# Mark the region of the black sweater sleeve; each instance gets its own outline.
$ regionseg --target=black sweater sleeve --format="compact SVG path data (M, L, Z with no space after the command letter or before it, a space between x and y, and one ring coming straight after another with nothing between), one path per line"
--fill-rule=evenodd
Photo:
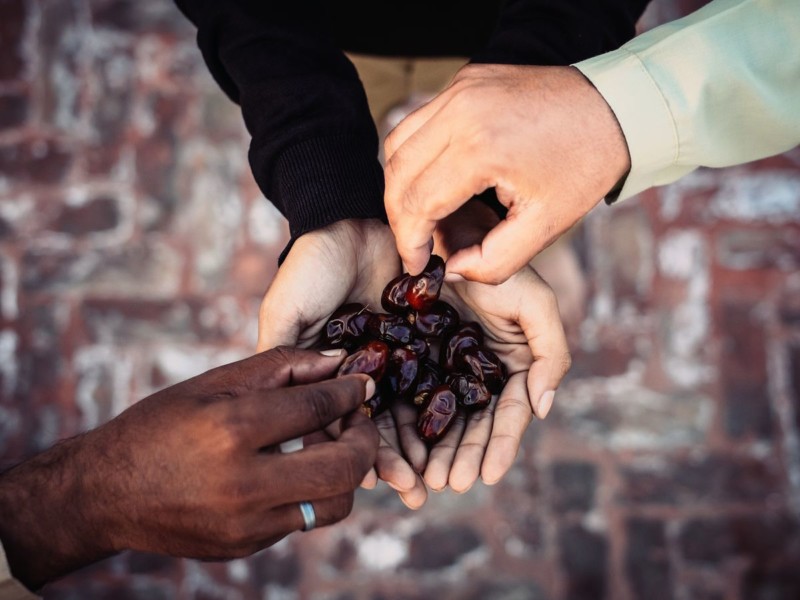
M650 0L507 0L502 9L497 26L485 47L472 55L472 62L485 63L529 65L568 65L616 49L634 36L636 24Z
M334 42L326 26L326 1L284 0L176 0L179 7L198 28L198 45L214 78L231 99L240 104L246 126L252 137L249 153L250 166L260 189L288 220L292 240L305 233L344 218L385 218L383 203L383 174L378 158L378 136L369 111L365 92L354 67Z

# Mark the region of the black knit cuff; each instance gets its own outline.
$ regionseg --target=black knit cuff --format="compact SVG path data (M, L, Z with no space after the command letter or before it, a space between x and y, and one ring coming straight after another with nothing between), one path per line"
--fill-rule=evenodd
M303 234L343 219L360 218L377 218L387 223L383 201L384 185L383 171L377 157L377 152L371 153L369 149L372 145L362 136L344 133L306 139L286 148L278 157L267 186L262 186L268 197L281 211L289 222L291 241L282 254L281 262L294 240ZM254 171L257 163L251 154Z

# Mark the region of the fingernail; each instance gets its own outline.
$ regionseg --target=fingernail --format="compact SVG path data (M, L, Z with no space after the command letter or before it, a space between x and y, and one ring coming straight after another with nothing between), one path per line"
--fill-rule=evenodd
M325 356L332 357L340 356L346 350L342 349L326 349L328 350L324 350L320 351L320 354Z
M453 283L462 282L466 279L461 275L457 273L453 272L447 272L445 275L444 280L449 283Z
M546 417L550 410L552 406L554 400L555 390L549 390L543 393L537 405L537 416L541 421Z
M370 377L366 383L365 392L365 399L369 399L373 397L375 393L376 387L375 381Z

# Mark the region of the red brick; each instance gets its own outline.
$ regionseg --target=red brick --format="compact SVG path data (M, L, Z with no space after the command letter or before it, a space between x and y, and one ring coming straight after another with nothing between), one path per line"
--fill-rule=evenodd
M566 512L575 510L586 512L593 508L597 479L596 467L589 463L557 463L551 466L551 475L553 484L552 495L552 507L557 512Z
M116 199L108 197L96 197L80 205L65 205L50 223L48 229L58 232L69 234L75 236L84 236L88 234L110 230L118 226L121 218L119 205Z
M57 141L46 139L36 139L23 142L19 144L0 146L0 173L9 178L14 184L55 184L63 181L72 163L73 157L72 150Z
M24 124L28 116L29 110L29 99L27 93L23 92L11 92L0 95L0 130L18 127Z
M568 525L561 528L558 538L562 564L566 577L566 591L564 596L565 600L599 600L607 598L607 580L608 544L606 539L602 536L589 531L580 525Z
M648 466L622 467L623 488L622 497L627 504L659 504L684 506L713 505L748 502L763 503L767 500L767 490L774 491L782 488L782 476L778 465L747 456L730 456L716 454L697 459L686 459L672 460L662 467Z
M445 525L428 527L412 536L410 540L409 557L405 565L411 569L425 571L436 570L454 565L464 555L480 546L483 542L481 536L471 527L460 525Z
M1 51L0 56L0 80L13 80L22 78L26 64L23 55L23 44L27 12L25 0L0 0L0 44Z
M626 573L635 598L643 600L669 600L673 599L672 572L668 551L664 523L660 521L633 518L626 523L627 543L625 558Z

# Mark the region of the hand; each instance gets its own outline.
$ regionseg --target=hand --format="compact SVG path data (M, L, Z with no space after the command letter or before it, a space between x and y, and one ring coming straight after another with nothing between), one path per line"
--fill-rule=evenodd
M377 220L344 220L306 234L297 239L273 281L262 303L259 318L258 351L281 345L309 347L317 343L321 332L330 316L340 305L350 302L358 302L380 310L380 297L385 285L400 273L400 263L391 229ZM414 433L415 416L400 406L377 416L375 423L381 433L381 441L375 471L369 472L363 483L364 488L375 487L378 476L396 490L404 503L414 509L421 507L427 499L427 491L418 471L424 469L427 459L427 449Z
M65 441L0 477L0 512L8 517L0 521L0 532L13 574L33 589L72 570L127 548L200 559L226 559L248 555L303 527L304 523L297 503L311 501L320 525L330 524L350 514L355 489L375 460L379 436L374 426L357 408L375 388L368 376L358 375L318 382L332 375L343 359L309 351L277 349L208 372L145 398L105 425L82 436ZM279 443L311 433L303 451L281 455ZM339 438L333 441L319 431L340 417L344 417Z
M496 286L467 281L444 284L442 298L456 307L464 320L475 320L483 326L488 347L498 354L508 368L510 378L498 399L488 408L460 419L431 451L424 477L426 483L436 491L448 485L456 492L467 491L480 476L486 484L495 484L513 464L524 434L534 415L543 420L549 411L558 385L570 367L571 361L554 293L532 268L526 265L502 284ZM499 220L494 212L479 201L472 201L440 222L435 234L435 252L444 258L482 237Z
M460 250L448 259L447 271L475 281L499 284L526 266L529 260L577 222L596 205L631 168L625 138L609 106L588 80L574 67L538 67L471 64L461 69L447 89L400 123L385 140L386 210L403 263L411 274L418 274L428 261L435 224L477 194L494 186L499 200L509 209L506 219L489 232L482 241Z

